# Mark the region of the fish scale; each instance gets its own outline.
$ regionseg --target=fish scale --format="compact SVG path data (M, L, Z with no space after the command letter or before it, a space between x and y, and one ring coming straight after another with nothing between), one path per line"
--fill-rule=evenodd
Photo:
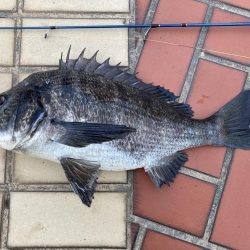
M122 70L119 65L111 66L108 59L101 63L96 62L96 52L90 59L84 58L84 50L77 59L70 59L69 50L65 63L61 57L58 70L33 73L16 86L0 95L0 114L2 118L0 122L0 146L13 151L55 161L60 162L71 185L73 190L85 205L90 206L91 204L100 170L123 170L134 169L143 167L158 188L173 181L179 170L189 158L183 150L204 145L227 146L235 148L250 149L250 91L246 90L240 94L209 118L201 120L192 119L193 112L190 105L176 102L177 96L162 87L144 83L134 75Z
M204 141L198 142L198 138L194 141L190 141L190 137L194 134L194 128L198 127L198 121L196 126L195 121L185 118L185 126L175 126L174 120L171 116L177 116L172 111L168 112L160 106L162 100L157 103L159 112L154 110L150 113L150 109L145 110L143 100L134 95L131 102L124 102L124 98L129 94L123 93L114 93L115 90L120 91L116 84L107 92L95 88L101 87L99 81L96 87L95 84L92 89L89 82L85 85L80 83L88 79L89 75L76 72L65 72L67 77L57 75L59 71L52 71L47 73L49 75L43 77L50 79L52 91L50 94L51 100L46 104L49 116L69 122L77 121L81 122L115 124L122 124L131 127L140 128L134 134L128 135L126 139L106 142L108 146L112 146L120 150L129 155L133 152L137 165L130 166L126 166L126 161L122 163L118 157L116 165L119 170L130 168L136 168L139 166L145 166L150 167L158 162L160 157L170 155L174 152L192 146L203 144ZM103 161L107 161L103 155L109 155L102 152L104 147L100 147L100 149L96 149L101 158L95 157L92 160L100 163L101 169L107 168L107 164ZM82 149L82 155L89 161L94 153L89 154L88 150ZM187 133L187 139L182 136L189 127L193 127L192 133ZM91 76L90 82L96 82L95 76ZM151 163L143 161L146 158L152 158ZM39 74L31 76L35 79L39 78ZM106 94L113 92L115 96L108 95ZM79 110L77 118L75 109ZM54 87L60 85L61 82L62 88ZM107 86L113 86L111 81ZM128 92L133 88L130 85ZM179 123L178 114L176 123ZM110 150L108 147L104 150ZM95 98L96 94L99 97ZM33 79L27 80L32 81Z

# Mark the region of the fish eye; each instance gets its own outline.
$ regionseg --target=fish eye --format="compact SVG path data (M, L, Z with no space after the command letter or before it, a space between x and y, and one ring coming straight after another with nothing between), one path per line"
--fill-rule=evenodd
M3 105L6 99L6 98L4 95L0 95L0 106Z

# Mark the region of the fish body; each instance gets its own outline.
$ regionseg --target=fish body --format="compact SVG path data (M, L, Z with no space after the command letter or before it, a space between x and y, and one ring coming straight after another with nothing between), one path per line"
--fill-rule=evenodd
M213 123L202 123L198 120L193 120L178 113L161 100L151 100L151 94L144 93L144 97L140 90L135 90L133 86L120 84L114 81L105 79L105 77L96 75L92 76L84 73L70 70L57 70L47 72L37 73L33 74L24 81L25 89L30 88L39 93L42 104L46 112L46 116L36 132L33 136L24 142L18 143L14 150L27 153L31 155L57 161L63 157L71 157L100 163L100 169L107 170L122 170L139 168L143 166L151 167L155 165L159 159L172 154L180 150L201 145L208 144L212 137L207 138L208 131L216 140L217 136L217 131ZM53 131L52 119L60 121L90 123L124 125L128 127L135 128L134 132L129 134L126 138L114 140L106 142L90 144L84 147L73 147L53 141L54 133L61 133ZM20 129L18 126L16 129L19 134ZM29 107L27 106L27 113L29 113Z
M2 117L0 124L0 145L4 148L33 156L60 162L71 185L74 192L78 194L84 204L90 206L100 169L107 170L119 170L134 169L144 167L157 187L167 184L173 180L181 166L187 161L187 156L182 150L205 145L226 146L249 149L249 130L250 116L246 113L241 115L243 107L247 109L250 102L250 94L248 90L244 92L211 117L203 120L192 119L193 113L189 105L176 102L177 96L161 87L146 84L134 76L122 70L117 66L110 66L107 60L100 65L96 60L96 55L89 59L84 58L82 54L75 60L70 60L69 52L65 63L61 58L58 70L34 73L10 90L0 95L0 113Z

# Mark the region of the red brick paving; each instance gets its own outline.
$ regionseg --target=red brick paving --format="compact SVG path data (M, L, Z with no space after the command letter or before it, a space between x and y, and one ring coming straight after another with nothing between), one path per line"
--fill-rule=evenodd
M144 22L144 19L148 9L148 6L150 2L150 0L137 0L136 3L136 23L139 24Z
M194 113L194 118L203 119L208 117L213 114L217 111L225 104L238 94L239 94L243 87L246 77L246 73L210 62L201 59L197 68L191 92L188 99L188 103L193 107Z
M250 218L249 214L250 208L250 201L249 197L250 191L250 173L249 169L250 165L250 155L249 151L237 150L235 154L228 179L226 184L225 189L218 212L216 221L214 229L212 236L212 241L221 244L231 247L238 250L246 250L250 249L250 232L249 228L250 222Z
M216 187L211 184L180 174L176 178L175 182L169 187L163 187L159 192L154 186L147 174L142 169L134 172L134 214L183 231L202 237L211 207ZM137 70L144 81L162 85L179 95L193 54L193 49L171 45L167 43L195 46L200 29L152 29L149 35L148 40L159 40L166 43L147 41L143 50ZM249 179L250 152L238 150L235 155L216 218L211 241L217 244L226 246L230 248L246 250L250 249L250 235L249 231L250 219L249 215L250 207L249 192L250 188ZM196 118L204 118L212 114L223 105L241 91L246 77L246 73L210 62L201 60L196 71L188 101L193 107ZM222 51L228 53L250 56L249 43L250 45L249 28L234 28L210 28L205 44L205 49ZM207 4L202 4L196 1L189 0L169 1L160 0L153 23L203 22ZM197 149L188 149L189 160L185 165L191 168L214 176L219 177L224 156L225 148L205 147ZM143 245L142 250L154 249L159 250L164 249L201 249L197 246L148 230ZM247 18L221 10L215 8L212 22L237 21L250 21ZM225 2L250 9L250 0L225 0ZM148 1L138 0L139 16L138 20L142 20ZM223 54L216 55L244 63L250 64L249 59Z
M144 47L137 69L140 78L141 78L146 82L154 82L155 84L164 86L179 95L193 52L193 49L180 47L166 44L147 41ZM206 11L206 5L190 0L180 0L178 1L160 1L154 19L153 23L176 22L202 22ZM149 40L159 40L162 42L168 42L178 44L188 44L194 47L199 34L199 29L186 30L174 29L152 29L148 37Z
M214 196L215 186L187 176L180 174L176 178L174 183L169 188L168 186L162 187L160 191L156 188L147 175L143 170L137 170L134 176L135 189L134 194L134 214L138 215L163 224L194 234L198 236L202 236L212 200Z
M136 240L136 237L139 230L139 225L134 223L131 223L131 243L133 246Z
M208 117L218 110L221 107L235 96L242 90L246 76L244 72L215 64L204 60L200 60L193 83L191 92L188 99L188 102L192 107L194 111L194 117L200 119ZM204 147L200 148L187 150L189 161L184 165L191 168L219 177L221 168L223 162L225 151L225 147Z
M162 235L162 234L151 231L148 231L143 245L143 250L167 250L165 249L174 250L199 250L203 248L198 247L182 241L172 238L168 236Z
M187 153L189 158L188 162L186 162L185 166L187 167L213 176L218 177L220 176L222 164L224 159L226 148L222 147L215 147L205 146L203 147L202 147L191 149L186 150L186 154Z
M215 52L212 53L223 57L232 59L239 62L250 63L250 54L249 48L250 40L249 31L249 27L215 27L209 29L208 35L206 40L205 47L207 49L229 53L234 54L241 55L249 57L249 58L245 58L231 55L219 54ZM241 16L220 10L216 9L213 14L212 22L237 22L250 21L249 17L248 19ZM249 0L246 1L250 2Z

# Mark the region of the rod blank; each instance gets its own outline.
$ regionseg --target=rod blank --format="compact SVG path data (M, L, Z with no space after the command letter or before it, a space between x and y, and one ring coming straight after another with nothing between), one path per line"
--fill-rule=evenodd
M22 26L18 27L12 26L0 26L0 30L44 30L65 29L106 29L127 28L181 28L202 27L229 27L246 26L250 26L250 22L224 22L220 23L174 23L152 24L124 24L102 25L72 25L64 26L60 25L56 26Z

